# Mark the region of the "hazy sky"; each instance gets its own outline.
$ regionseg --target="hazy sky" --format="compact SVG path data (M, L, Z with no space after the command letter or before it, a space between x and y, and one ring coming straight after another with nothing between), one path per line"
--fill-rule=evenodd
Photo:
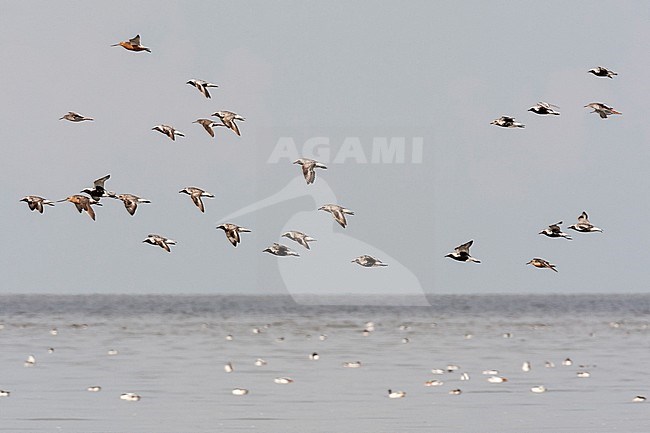
M649 292L648 249L648 114L650 11L637 2L330 2L308 1L254 2L80 2L4 2L0 22L2 61L1 97L3 238L0 269L2 293L344 293L367 294ZM109 172L108 189L151 199L131 218L119 201L104 199L95 222L66 202L34 214L18 199L33 193L55 201L76 193ZM310 252L282 237L301 257L278 258L261 252L287 229L303 230L317 239ZM604 233L574 234L574 241L545 238L537 233L551 223L573 224L583 209ZM226 109L243 115L242 138L221 127L213 140L192 120ZM328 165L308 187L291 159L293 143L298 154L310 157L309 148ZM252 229L234 249L214 226L230 221ZM345 230L317 207L332 201L355 211ZM468 239L475 239L472 253L482 264L461 264L443 256ZM179 189L195 185L214 193L203 215ZM141 242L150 233L159 233L179 241L171 254ZM608 103L624 114L603 120L582 106L593 101ZM111 45L139 34L153 53L134 53ZM368 252L390 264L386 269L364 269L349 261ZM537 116L526 110L540 100L560 106L561 116ZM527 125L523 130L500 129L488 122L506 113ZM208 100L185 82L193 77L219 84ZM404 144L404 162L376 151L389 140ZM187 134L173 142L150 128L163 122ZM558 274L524 265L535 256L557 264ZM600 64L620 73L614 80L595 77L586 71ZM74 123L57 120L69 110L96 118L95 122Z

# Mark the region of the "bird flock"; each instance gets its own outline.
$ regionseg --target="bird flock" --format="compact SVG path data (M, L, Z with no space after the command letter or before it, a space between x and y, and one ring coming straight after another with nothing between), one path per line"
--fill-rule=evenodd
M105 184L111 175L106 175L94 181L92 188L84 188L77 194L71 195L62 200L52 201L37 195L28 195L20 199L28 204L29 208L42 214L46 206L53 206L60 201L73 203L79 213L86 212L91 219L96 220L95 207L104 206L100 201L103 197L122 201L128 213L134 217L139 204L151 203L151 201L130 193L118 194L105 188ZM215 128L223 127L241 137L241 132L237 123L245 121L245 117L230 111L220 110L210 114L219 121L201 117L193 122L201 125L211 137L215 137ZM300 158L293 162L300 166L307 185L314 184L316 177L316 169L327 169L324 163L306 158ZM241 233L248 233L252 231L229 221L218 225L216 229L223 230L228 241L236 248L241 242ZM342 228L346 228L348 223L346 216L354 215L353 211L338 204L323 204L317 209L330 213L334 219ZM199 210L204 214L205 208L202 198L215 198L213 194L195 186L188 186L178 192L188 195ZM478 263L482 262L471 256L469 252L473 239L459 246L445 256L456 261ZM142 242L160 247L167 252L171 252L170 246L176 245L176 241L159 234L149 234ZM527 110L538 115L549 116L560 116L559 107L546 102L539 102ZM301 256L286 245L275 242L261 251L280 257ZM586 212L582 212L577 223L567 228L583 233L603 232L590 223ZM621 115L619 111L601 102L594 102L584 105L604 119L612 115ZM317 240L295 229L281 235L309 250L309 242ZM140 34L134 38L114 44L132 52L152 52L150 48L141 45ZM191 79L185 83L194 87L206 98L211 99L210 88L220 87L210 82L198 79ZM388 265L377 258L364 254L350 261L364 267L384 267ZM524 124L516 121L514 116L504 115L489 123L504 128L525 128ZM165 135L173 141L178 137L185 137L184 133L167 124L160 124L150 128ZM539 233L552 238L564 238L571 241L570 236L560 230L561 221L550 225ZM70 111L59 119L76 123L96 120L75 112ZM541 269L550 269L557 272L556 266L543 258L535 257L527 263ZM618 73L603 67L599 66L588 71L595 76L612 79Z
M134 217L139 204L150 203L152 201L130 193L116 193L106 189L106 183L110 178L110 173L92 182L94 187L81 189L80 194L73 194L61 200L52 201L37 195L28 195L19 200L26 202L31 210L43 214L46 206L53 206L61 201L73 203L79 213L86 212L92 220L96 219L95 207L103 207L102 198L108 198L122 201L128 213ZM239 114L225 110L220 110L210 114L219 121L206 118L200 118L191 123L200 124L211 137L215 137L215 128L224 127L241 137L241 132L238 123L246 120ZM300 158L293 163L300 165L307 185L314 184L316 176L315 169L328 169L323 163L307 158ZM228 241L236 248L241 242L241 233L249 233L251 230L230 222L218 224L215 229L223 230ZM179 193L188 195L197 208L204 214L205 210L203 198L215 198L214 194L196 186L190 186L180 189ZM354 215L353 211L337 204L325 204L318 209L330 213L338 224L343 228L347 227L346 215ZM159 247L169 253L177 242L163 235L150 233L142 242ZM288 246L275 242L261 251L280 257L294 256L299 257L298 253L292 250ZM309 242L317 241L316 239L300 231L292 230L281 235L310 250ZM151 49L142 45L139 34L131 39L110 46L120 46L129 51L152 53ZM211 99L210 88L218 88L218 85L199 79L190 79L185 83L194 87L206 98ZM185 137L185 133L168 124L159 124L150 128L165 135L174 142L179 137ZM388 265L373 257L365 254L351 261L365 267L382 267ZM76 123L96 120L75 112L70 111L59 119Z
M578 217L577 223L567 228L583 233L603 232L601 228L596 227L590 223L586 211L583 211ZM480 263L480 261L472 257L469 253L469 249L473 242L472 240L457 247L455 251L445 256L458 261ZM592 109L591 113L597 113L603 120L612 115L621 115L622 113L603 103L599 102L592 102L583 107ZM559 116L560 114L558 106L545 102L541 101L527 110L539 115L546 115ZM564 222L560 221L550 225L538 233L553 238L564 238L568 240L573 239L567 234L562 232L560 225ZM515 121L515 117L504 115L490 122L490 124L505 128L525 128L525 124ZM549 269L558 273L556 266L543 258L535 257L525 264L542 269ZM586 71L596 76L613 79L618 73L603 67L599 66Z

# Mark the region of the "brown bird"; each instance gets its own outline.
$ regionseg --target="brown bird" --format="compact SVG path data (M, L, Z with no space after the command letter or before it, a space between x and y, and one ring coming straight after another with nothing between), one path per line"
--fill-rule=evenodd
M200 188L190 186L183 189L178 192L183 193L189 195L196 206L204 213L204 205L201 198L202 197L214 198L214 195Z
M74 122L89 121L94 121L94 119L90 117L86 117L79 114L75 112L69 111L69 112L60 118L59 120L66 120Z
M134 52L144 51L151 52L151 50L147 47L142 46L140 43L140 35L136 35L134 38L111 45L112 46L121 46L126 49L130 51L136 51Z
M548 268L556 272L559 272L555 269L555 265L550 263L547 261L543 259L539 258L534 258L527 263L526 262L527 266L529 263L538 268Z
M239 136L241 136L238 126L233 122L236 120L244 121L245 119L239 115L235 113L228 111L218 111L214 113L213 112L212 116L219 117L223 124L234 132Z
M174 141L176 136L185 136L182 132L175 130L172 126L161 124L162 125L157 125L152 128L152 130L155 130L162 133L166 135Z
M298 164L302 166L302 171L307 184L312 184L315 179L315 168L328 169L325 165L317 161L310 159L305 158L301 158L293 162L293 164Z
M29 195L22 198L20 201L23 201L27 203L31 211L37 210L38 212L42 214L44 209L43 206L44 205L54 206L54 203L51 201L38 196Z
M214 130L211 128L215 127L219 127L224 126L226 125L222 124L213 121L209 119L198 119L195 121L191 123L197 123L203 126L206 131L211 137L215 136Z
M318 210L330 212L336 221L344 228L346 227L347 223L345 216L345 214L354 215L354 212L341 206L334 204L328 204L321 206Z
M185 83L193 86L199 90L206 98L211 98L211 96L208 90L209 87L216 88L218 87L218 85L202 80L194 79L192 79Z
M218 229L222 229L225 233L227 238L234 247L235 247L241 242L239 233L244 232L251 232L251 230L230 223L226 223L215 227Z
M63 202L67 201L73 203L77 209L80 214L82 211L86 211L93 221L95 218L95 213L91 206L92 205L97 205L101 206L101 204L91 198L85 196L79 195L73 195L61 200L56 202Z
M176 245L176 241L172 240L160 235L154 234L149 234L147 238L141 242L159 246L168 252L171 252L169 245Z
M149 200L141 198L135 195L129 194L120 194L112 198L120 199L123 202L126 209L130 215L134 215L137 209L137 205L140 203L151 203Z

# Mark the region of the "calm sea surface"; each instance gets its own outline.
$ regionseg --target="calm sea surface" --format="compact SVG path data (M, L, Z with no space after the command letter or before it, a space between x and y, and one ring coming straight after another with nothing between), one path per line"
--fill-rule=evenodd
M650 395L650 295L504 296L450 296L430 297L431 307L298 305L291 297L187 296L34 296L0 295L0 389L10 391L9 397L0 397L0 432L216 432L323 433L480 432L650 432L650 403L631 402L636 395ZM490 384L482 371L495 368L508 382ZM406 391L405 399L388 399L387 389ZM119 399L126 392L138 393L142 400L133 402ZM291 377L295 382L285 385L273 383L276 377ZM248 396L232 396L233 388L249 389ZM433 374L432 369L446 369L453 365L460 367L455 371ZM344 368L343 362L361 361L361 368ZM543 384L548 391L537 395L529 389ZM24 366L29 354L37 359L34 366ZM374 322L374 331L363 336L368 322ZM426 387L424 382L436 379L444 384ZM102 386L101 392L87 392L88 386ZM223 364L231 363L235 371L226 374ZM522 371L524 360L531 362L531 371ZM321 355L318 361L308 359L313 351ZM258 357L267 361L266 366L255 366ZM449 395L451 389L461 389L462 395ZM591 373L589 378L577 377L580 371ZM567 357L574 362L569 367L562 364ZM461 373L468 373L470 380L461 380ZM330 303L346 304L344 297Z

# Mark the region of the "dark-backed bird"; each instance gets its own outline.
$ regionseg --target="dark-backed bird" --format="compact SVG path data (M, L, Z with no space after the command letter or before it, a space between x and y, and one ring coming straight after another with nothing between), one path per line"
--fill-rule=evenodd
M143 51L151 52L151 50L147 47L142 46L140 42L140 35L136 35L134 38L111 45L112 46L121 46L127 50L136 52Z
M547 261L541 258L534 258L527 263L525 264L530 264L538 268L547 268L552 270L556 272L559 272L555 269L555 265L550 263Z
M298 243L307 249L310 249L308 242L316 241L317 240L301 232L297 231L289 231L282 234L281 237L286 237Z
M223 125L230 129L234 132L239 136L241 136L239 129L234 120L245 121L245 119L239 115L233 112L227 111L217 111L211 115L217 117L222 121Z
M272 245L263 250L263 252L267 252L274 255L279 256L299 256L299 254L295 252L286 246L278 243L273 243Z
M211 98L211 96L208 90L209 87L215 88L219 87L216 84L210 83L206 81L197 79L192 79L188 81L185 83L191 85L198 89L206 98Z
M344 228L346 227L347 223L345 216L345 214L354 215L354 212L339 205L333 204L327 204L322 206L317 210L322 210L331 213L335 220Z
M293 164L298 164L302 166L302 171L307 184L312 184L315 179L315 168L328 169L325 165L317 161L310 159L305 158L301 158L293 162Z
M191 186L183 189L178 192L183 193L189 195L194 203L199 209L202 212L204 212L204 205L202 199L202 197L214 198L214 195L200 188Z
M171 252L169 245L176 245L176 241L157 234L149 234L147 238L141 242L148 243L152 245L156 245L162 248L167 252Z
M356 263L364 267L383 267L388 266L387 264L380 261L380 260L373 257L369 255L361 255L350 262Z
M43 206L45 205L54 206L54 202L41 197L32 195L29 195L24 197L19 201L23 201L27 203L31 211L37 210L38 212L42 214L44 210Z
M610 107L603 103L594 102L588 104L583 107L587 108L591 108L594 110L590 113L598 113L600 117L604 119L611 115L622 115L622 113L618 111L611 107Z
M458 261L466 262L470 262L481 263L480 260L475 258L470 255L469 250L473 243L473 240L472 240L455 248L454 252L448 254L444 257L448 257Z
M101 178L95 180L93 188L86 188L80 191L80 192L88 194L94 200L98 202L102 197L110 197L115 198L115 194L111 191L106 192L105 187L105 182L110 178L110 174L109 174Z
M589 222L587 213L584 210L578 218L578 223L567 227L568 229L572 229L581 232L602 232L603 230L593 225Z
M588 69L588 73L591 73L596 76L601 77L607 77L611 79L613 79L614 74L615 75L619 75L615 72L600 66L597 67L589 70Z
M567 234L562 232L560 226L560 225L564 222L560 221L556 223L551 225L550 225L545 229L539 232L539 234L543 234L549 237L555 238L562 237L567 239L569 240L573 239Z
M227 238L235 248L241 241L239 233L246 232L251 232L251 230L245 228L231 223L225 223L216 227L217 229L221 229L224 231Z
M175 128L171 126L163 124L159 125L157 125L152 128L152 130L155 130L166 135L174 141L176 136L185 136L182 132L175 130Z
M489 124L494 124L494 125L506 128L524 128L525 126L524 124L516 122L515 121L514 117L506 116L502 116L499 118L494 120Z
M75 112L70 111L63 116L58 120L67 120L73 122L90 121L94 121L94 119L90 117L86 117L79 114Z
M556 105L550 104L546 102L540 101L534 106L527 110L536 114L541 115L560 115L560 113L552 108L560 109Z

